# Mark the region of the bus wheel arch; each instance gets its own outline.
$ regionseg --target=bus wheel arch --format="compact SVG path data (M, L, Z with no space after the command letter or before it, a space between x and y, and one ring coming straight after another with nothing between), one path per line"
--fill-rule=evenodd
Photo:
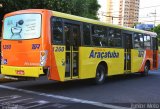
M106 78L106 77L108 70L108 66L106 62L103 61L99 63L96 69L95 82L97 84L103 84Z

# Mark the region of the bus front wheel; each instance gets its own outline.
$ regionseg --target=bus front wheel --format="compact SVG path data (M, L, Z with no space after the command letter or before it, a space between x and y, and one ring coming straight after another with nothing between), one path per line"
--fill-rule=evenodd
M104 66L102 65L98 65L96 72L95 83L98 84L103 84L105 80L106 71Z

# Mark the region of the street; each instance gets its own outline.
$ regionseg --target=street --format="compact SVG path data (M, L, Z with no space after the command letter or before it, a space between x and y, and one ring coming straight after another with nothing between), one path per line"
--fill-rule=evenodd
M101 108L106 108L125 109L131 108L132 103L160 103L160 89L159 85L160 81L160 70L158 71L151 71L148 77L142 77L138 74L125 75L110 77L107 80L103 85L94 85L91 80L85 80L65 82L64 83L60 82L50 81L43 77L39 79L30 81L21 81L2 83L0 85L0 105L2 109L6 109L6 107L14 107L14 109L54 109L78 109L82 108L86 109L90 108L94 109ZM158 108L160 108L158 104Z

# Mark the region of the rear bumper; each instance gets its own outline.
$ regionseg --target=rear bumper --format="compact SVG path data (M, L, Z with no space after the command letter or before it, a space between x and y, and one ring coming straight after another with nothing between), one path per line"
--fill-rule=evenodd
M19 67L9 66L1 65L1 74L11 76L15 76L30 77L38 77L42 74L44 74L43 71L43 67ZM20 71L21 71L21 73L17 73Z

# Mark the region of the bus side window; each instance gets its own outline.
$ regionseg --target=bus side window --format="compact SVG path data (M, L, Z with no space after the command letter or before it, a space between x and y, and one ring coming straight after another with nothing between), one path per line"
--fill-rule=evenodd
M105 43L103 41L105 40L103 40L106 36L105 37L106 33L105 35L106 28L102 26L100 26L92 25L92 36L93 44L96 46L102 46L100 47L105 46ZM104 44L104 45L103 46L103 44Z
M52 20L52 39L51 37L52 41L52 45L53 44L57 45L56 44L58 45L63 44L63 26L62 19L60 18L53 17Z
M135 33L134 36L134 48L135 48L139 49L137 48L142 49L144 48L144 42L143 35L140 33Z
M122 47L122 41L121 30L119 29L109 28L109 46L112 47Z
M144 34L144 48L147 49L151 49L151 37L150 36L146 34L145 36Z
M90 24L85 24L84 22L83 27L83 39L84 45L91 45L91 41L90 28Z

